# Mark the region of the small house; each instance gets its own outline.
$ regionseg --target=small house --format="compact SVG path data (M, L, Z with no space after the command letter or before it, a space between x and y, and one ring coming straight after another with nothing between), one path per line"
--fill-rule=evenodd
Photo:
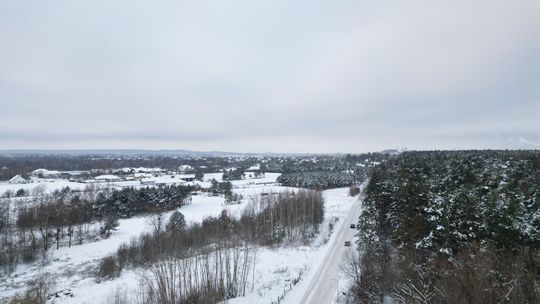
M183 175L179 176L180 180L184 181L185 182L191 182L195 181L195 176L194 174L192 175Z
M99 175L101 176L96 176L94 179L101 182L111 182L120 181L121 179L121 178L115 175Z
M27 180L19 175L17 175L15 176L8 181L8 183L13 184L17 184L26 183L27 181Z

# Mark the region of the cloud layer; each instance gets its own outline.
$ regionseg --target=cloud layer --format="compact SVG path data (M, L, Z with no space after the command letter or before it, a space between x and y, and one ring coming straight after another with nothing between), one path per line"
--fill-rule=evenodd
M537 148L540 137L540 6L535 0L505 1L501 0L453 1L442 3L427 1L289 1L285 0L175 1L152 3L145 1L23 1L4 1L0 6L0 102L3 115L0 124L0 148L178 148L262 152L360 152L399 146L412 149L511 148Z

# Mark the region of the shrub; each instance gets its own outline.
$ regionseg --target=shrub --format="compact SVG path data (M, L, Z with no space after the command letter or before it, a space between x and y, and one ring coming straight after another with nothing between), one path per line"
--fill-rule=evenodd
M36 279L29 282L28 284L29 286L27 290L24 295L17 295L8 300L7 304L45 304L47 300L47 296L53 287L52 283L43 276L41 276Z
M100 232L103 237L108 238L113 230L116 230L119 225L118 220L119 219L115 216L109 215L105 220L102 227L100 227Z
M16 197L21 197L26 195L26 191L22 188L18 190L17 191L15 194Z
M104 304L126 304L133 303L125 291L121 289L118 289L111 293L105 301Z
M358 186L352 185L349 188L349 195L353 197L358 195L359 193L360 195L360 188Z
M121 268L116 257L117 256L112 255L102 259L98 268L97 277L103 280L108 280L113 279L119 277L121 270Z

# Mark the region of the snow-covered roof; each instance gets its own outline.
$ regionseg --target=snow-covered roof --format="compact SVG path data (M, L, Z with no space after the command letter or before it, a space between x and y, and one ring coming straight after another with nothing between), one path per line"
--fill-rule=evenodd
M76 175L80 175L89 173L89 171L85 170L73 170L71 171L59 171L59 173L75 176Z
M131 172L137 172L141 173L146 172L160 172L164 171L163 169L159 168L155 168L137 167L139 168L131 167L125 167L120 169L114 170L114 172L122 172L126 173Z
M17 175L15 176L9 180L9 183L15 183L24 182L27 180L25 179L19 175Z
M188 165L180 165L179 168L180 171L185 171L192 170L193 168L192 166Z
M32 175L41 175L45 176L56 175L60 174L60 172L55 170L49 170L42 168L38 169L37 169L33 171L32 170Z
M115 175L99 175L101 176L97 176L93 179L98 180L118 180L121 178Z
M247 171L256 170L260 170L260 164L256 164L252 166L247 169Z

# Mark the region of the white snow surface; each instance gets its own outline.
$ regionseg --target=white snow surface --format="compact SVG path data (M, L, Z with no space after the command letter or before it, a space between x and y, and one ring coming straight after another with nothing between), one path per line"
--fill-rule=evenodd
M115 175L99 175L101 176L97 176L93 179L100 180L118 180L121 178Z
M32 189L39 187L44 189L46 193L50 193L68 187L73 190L84 190L89 187L90 183L73 182L65 179L57 178L32 178L29 183L19 183L11 184L7 182L0 183L0 196L8 190L15 192L20 189L23 189L31 192ZM194 175L178 174L159 174L155 176L149 173L137 173L133 176L140 178L136 180L118 181L98 181L90 184L99 188L119 189L125 187L145 187L140 181L151 181L158 183L171 185L175 185L187 183L181 178L190 177ZM246 178L242 180L233 181L233 184L238 187L270 185L275 184L277 177L281 174L277 173L266 173L263 177L257 178ZM209 173L204 175L204 182L191 182L191 184L198 184L204 187L210 187L212 178L222 182L222 173Z
M92 275L98 261L104 257L115 252L121 244L129 242L133 238L151 229L150 216L142 216L119 220L119 228L107 239L97 239L92 242L86 241L81 245L74 245L70 248L61 246L59 250L51 248L46 259L29 264L20 264L16 270L8 276L0 277L0 299L11 296L19 292L23 292L28 281L41 274L45 274L55 279L55 290L71 289L75 296L74 298L66 298L60 303L94 303L97 296L105 297L110 289L102 287L114 283L97 284ZM234 191L242 194L244 198L239 205L225 205L223 196L209 196L205 194L192 196L191 204L183 206L179 209L188 223L200 222L207 216L218 216L225 208L230 215L239 215L248 202L249 197L261 192L267 192L278 191L272 185L283 190L287 188L275 186L275 181L280 174L267 174L265 178L256 179L265 183L257 184L250 180L233 181ZM66 186L77 185L85 185L62 180L42 180L33 184L11 184L18 189L22 186L29 185L28 190L40 185L45 185L47 192L51 191L51 185L57 186L53 189L60 189ZM101 293L92 292L87 294L90 298L82 296L87 293L83 291L89 288L90 282L98 285L91 288L101 290ZM163 181L169 179L169 175L152 178L158 181ZM207 175L221 181L221 173ZM124 282L124 273L121 278L113 281ZM210 182L193 182L201 184L210 184ZM174 211L165 213L166 218ZM99 223L94 223L94 228L99 227ZM2 184L0 186L10 186L10 184ZM132 272L126 271L127 275Z
M130 293L137 292L143 269L124 270L119 278L109 281L98 283L93 275L97 263L104 257L116 251L119 246L146 231L150 231L151 227L149 216L121 220L118 229L107 239L99 239L93 242L87 242L82 245L75 245L70 248L62 247L58 250L52 248L44 261L19 266L15 272L6 277L0 277L0 299L25 291L27 281L41 274L46 274L55 284L54 291L70 289L74 296L56 299L47 303L102 303L114 292L120 289ZM263 247L258 250L254 284L248 288L249 292L246 296L229 300L230 304L245 304L270 303L285 293L286 303L295 303L304 293L318 266L324 258L336 233L331 233L328 225L332 222L334 226L333 231L338 231L356 198L348 197L348 188L342 188L324 191L325 203L325 218L321 226L319 235L312 246L304 246L284 245L272 248ZM275 182L279 174L267 172L264 177L233 181L234 191L245 197L239 205L224 205L224 198L208 196L205 194L193 196L191 205L184 206L179 209L184 215L188 222L201 222L206 216L217 216L224 208L232 215L237 215L247 204L250 197L258 195L262 192L269 193L284 191L289 188L279 186ZM44 183L49 191L67 186L86 185L64 181L55 180ZM221 180L221 173L205 174L204 182L195 182L208 187L211 179ZM162 175L158 177L147 178L162 181L179 178ZM28 185L30 190L36 183L16 185L15 189ZM294 287L292 282L299 278L299 283ZM1 184L0 193L8 186Z
M313 246L289 247L284 246L272 249L266 248L261 248L258 259L255 277L255 287L253 292L245 296L229 300L229 304L252 304L277 302L278 298L285 295L281 303L294 304L301 304L303 298L313 279L317 274L317 270L331 248L336 235L343 225L351 224L344 221L353 204L357 203L358 197L348 197L348 187L324 191L325 203L325 219L321 225L321 231ZM301 280L294 286L293 281L299 278ZM329 231L329 223L333 224L332 232ZM331 281L327 284L336 284ZM335 245L343 246L341 243Z

